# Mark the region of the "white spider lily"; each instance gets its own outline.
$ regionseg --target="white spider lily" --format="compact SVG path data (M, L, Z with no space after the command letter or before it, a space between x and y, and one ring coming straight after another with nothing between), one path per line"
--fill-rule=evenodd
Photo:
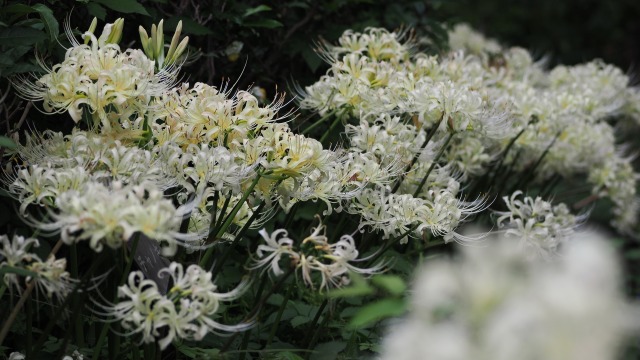
M555 206L539 197L535 198L525 197L521 201L517 198L523 195L522 191L516 191L509 197L505 196L503 199L509 211L495 213L499 216L496 221L497 226L505 229L505 237L522 240L522 247L533 250L536 254L547 257L556 253L560 245L570 237L584 218L570 214L565 204L560 204Z
M270 236L264 228L258 232L267 244L260 244L255 252L259 258L251 268L254 269L260 268L268 266L276 276L280 275L284 273L279 264L282 256L287 255L293 259L299 259L299 254L292 250L293 246L293 240L287 237L288 235L287 231L283 229L275 230Z
M312 229L312 233L302 241L299 247L294 250L294 241L287 237L287 232L283 229L275 230L270 236L264 229L259 232L267 244L258 245L257 254L259 258L251 268L270 268L276 276L284 273L279 264L282 255L287 254L291 260L291 266L300 271L304 283L313 288L315 287L314 274L320 277L320 289L324 289L330 286L337 287L350 283L347 275L349 271L362 274L371 275L382 271L384 265L378 264L371 268L360 268L351 263L358 261L358 252L353 238L349 235L344 235L335 244L330 244L325 234L326 226L321 224ZM263 258L265 252L269 252L269 255ZM283 237L277 239L282 233Z
M211 318L219 311L219 302L234 300L243 293L246 288L247 283L243 282L234 290L228 293L219 293L212 281L212 274L195 265L190 265L185 271L182 264L173 262L166 268L161 270L159 275L168 274L173 280L173 286L165 296L160 293L155 282L144 278L143 274L139 271L135 271L129 274L127 283L118 288L118 296L121 300L116 304L101 305L104 311L98 313L122 324L123 328L132 334L141 333L143 343L157 342L161 349L165 349L168 345L176 339L191 340L201 340L209 332L220 330L230 332L246 330L250 324L243 324L232 326L220 324ZM166 328L166 334L163 338L160 332Z

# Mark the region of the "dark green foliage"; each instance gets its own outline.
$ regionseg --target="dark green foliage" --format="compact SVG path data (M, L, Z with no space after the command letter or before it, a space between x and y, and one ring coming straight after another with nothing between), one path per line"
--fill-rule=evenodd
M635 71L640 61L640 23L637 19L640 15L640 2L633 0L601 1L591 0L579 0L557 1L552 0L526 1L497 0L485 1L458 0L448 1L437 0L430 3L437 10L432 14L436 19L451 23L466 22L487 35L498 39L511 45L525 47L540 57L548 55L552 64L561 64L571 65L600 58L625 70Z

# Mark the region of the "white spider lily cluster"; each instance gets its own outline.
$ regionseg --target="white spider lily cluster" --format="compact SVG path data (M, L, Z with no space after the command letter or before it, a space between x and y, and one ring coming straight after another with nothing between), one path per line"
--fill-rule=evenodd
M340 210L344 201L352 198L369 183L388 184L394 172L393 165L382 166L368 157L342 151L325 150L319 141L293 133L286 123L278 123L282 97L264 107L253 94L243 91L233 94L202 83L172 87L154 72L154 62L137 49L120 52L110 31L121 28L122 23L107 26L106 35L97 40L91 31L85 34L93 46L82 45L73 39L65 61L51 69L34 84L23 83L22 92L33 99L45 99L45 108L68 113L77 121L83 108L96 114L97 126L91 131L75 130L69 135L51 132L27 136L26 143L16 151L22 162L5 181L10 192L20 203L20 213L34 226L52 233L60 232L66 244L88 239L93 250L101 251L103 244L116 249L138 232L163 243L166 256L175 253L178 244L194 247L206 246L204 240L224 218L232 217L231 225L219 231L218 238L228 239L254 215L267 219L277 205L288 210L297 202L310 200L326 202L328 214L335 208ZM124 76L135 83L135 91L107 81L117 74L141 64L146 71L144 79L130 75ZM51 81L59 71L73 68L88 80L79 83L71 81L60 85ZM94 96L86 95L80 85L103 88ZM59 85L68 90L59 100L52 95ZM179 233L182 221L188 221L189 234ZM262 214L253 214L262 201L267 205ZM162 198L170 193L175 201Z
M620 283L619 272L613 252L603 240L587 234L581 234L550 261L531 257L512 240L499 240L482 247L465 247L461 258L453 261L438 261L427 264L416 279L411 304L411 313L405 320L393 327L384 341L382 359L462 359L495 359L604 360L615 359L622 341L637 324L638 311L625 301L619 287Z
M25 238L19 235L14 235L11 241L7 235L0 235L0 268L7 267L22 269L36 273L38 276L25 276L25 282L27 283L31 281L35 282L36 289L50 298L55 297L60 300L65 298L71 290L76 280L72 278L66 270L66 259L63 258L57 259L52 255L48 257L46 261L42 261L40 257L31 251L31 247L38 247L39 243L37 239L31 238ZM12 273L6 273L2 280L5 284L14 288L21 293L25 285L20 279L19 275Z
M363 33L346 31L336 45L325 44L325 58L332 67L319 81L302 91L301 107L327 114L356 118L360 125L347 125L347 133L353 151L374 154L380 163L389 162L391 153L406 166L416 158L396 193L415 194L417 187L427 175L433 161L438 162L432 172L447 163L445 170L453 181L466 182L486 173L498 155L504 156L503 166L524 174L535 166L534 181L543 182L555 174L567 177L583 174L593 186L594 195L612 198L615 207L613 225L628 233L635 225L639 208L635 188L637 177L631 167L631 158L622 156L623 148L617 145L614 135L614 121L628 119L639 120L637 89L629 87L629 78L617 68L599 61L573 66L558 66L548 72L522 48L504 48L494 41L474 32L467 25L459 25L449 34L452 52L439 56L429 56L415 51L414 39L403 40L404 34L369 28ZM435 190L438 186L427 179L423 189ZM423 141L432 129L435 133L430 142ZM446 147L443 156L436 159L439 147Z
M521 241L522 248L531 249L533 253L547 257L556 253L561 245L574 234L576 227L583 221L585 216L573 216L563 202L555 206L539 197L533 198L525 196L520 201L519 197L523 195L522 191L516 191L509 197L505 196L503 200L509 211L495 213L499 216L496 221L499 228L505 228L505 238L511 238Z
M257 258L251 268L258 269L270 270L277 276L285 273L280 264L284 256L289 262L288 268L294 268L299 271L305 284L313 288L316 281L316 276L320 278L320 289L343 286L349 283L348 272L371 275L382 271L383 265L379 264L369 268L360 268L352 263L363 260L358 258L359 254L352 236L348 235L342 235L339 240L331 244L325 233L326 225L320 225L312 229L312 233L298 244L292 239L288 237L288 232L283 229L274 230L270 235L264 228L259 233L266 243L259 245L256 251Z
M247 283L243 282L233 291L226 293L219 293L212 279L212 274L195 265L191 265L185 270L181 264L173 262L168 267L161 270L159 276L171 276L172 286L166 294L162 294L154 281L145 278L141 271L130 272L127 283L118 288L119 303L112 305L104 305L102 314L114 321L119 321L124 329L130 334L141 334L143 343L157 342L160 348L164 349L176 339L191 340L201 340L209 333L219 330L231 332L248 328L248 323L232 326L219 323L213 319L219 309L221 302L234 300L241 295L246 288Z
M445 189L435 191L431 189L423 199L407 194L399 194L387 193L383 190L375 190L367 189L357 197L357 201L352 203L347 211L357 214L362 216L360 228L368 227L372 229L383 231L383 238L400 237L408 233L418 236L429 232L435 236L443 236L446 241L454 240L462 241L471 239L455 232L458 225L469 216L484 210L485 204L481 201L466 203L458 199L449 191ZM408 239L404 238L400 241L405 244Z
M15 84L18 91L31 100L44 100L44 110L48 112L67 112L76 123L82 119L85 108L91 115L93 124L100 124L106 129L119 128L131 118L135 118L143 114L152 96L157 96L172 86L176 73L162 71L156 72L153 61L147 58L143 51L135 49L121 50L117 43L120 38L108 38L115 26L106 26L102 36L98 38L91 32L85 32L83 36L90 39L90 44L79 44L69 29L68 37L73 45L67 51L63 62L56 65L34 83L26 82L19 82ZM112 107L115 111L105 111Z

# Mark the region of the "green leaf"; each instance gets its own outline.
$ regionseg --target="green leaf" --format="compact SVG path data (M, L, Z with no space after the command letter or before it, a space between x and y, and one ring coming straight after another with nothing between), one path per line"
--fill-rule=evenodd
M385 299L365 306L353 317L348 325L348 328L353 329L358 329L366 326L385 318L403 315L406 309L406 305L404 301L400 299Z
M31 50L33 48L30 46L17 46L11 48L6 51L0 53L0 67L9 67L15 65L17 60L22 56Z
M169 18L165 23L165 32L169 29L175 29L180 21L183 21L183 26L182 31L184 34L203 35L211 35L215 33L211 29L196 22L190 18L181 16L176 17Z
M304 358L290 351L282 351L274 355L274 359L279 360L304 360Z
M5 136L0 136L0 147L9 149L13 150L17 148L17 146L13 140Z
M149 16L148 11L136 0L93 0L93 1L118 12L127 14L132 13L136 13L144 15Z
M323 61L320 57L311 47L306 47L302 50L301 54L307 64L312 71L315 72L318 68L321 64L322 66Z
M12 14L12 20L14 20L18 18L27 14L35 12L34 8L30 6L23 4L13 4L7 6L3 8L3 11L7 14ZM12 22L14 21L9 21Z
M28 27L9 27L11 28L1 29L0 32L0 46L21 46L34 44L47 38L47 36L44 32Z
M291 319L290 323L293 328L296 328L301 325L307 323L311 321L311 318L307 316L303 316L299 315L300 316L295 316L295 317Z
M369 295L373 293L374 289L365 283L364 285L352 286L335 289L328 292L327 296L331 298L356 297Z
M406 285L403 279L397 276L393 275L377 275L370 280L376 286L385 290L391 294L399 296L403 294L406 289Z
M103 21L105 21L106 17L106 9L102 6L98 4L94 3L88 3L86 6L89 13L91 15Z
M276 20L270 19L261 19L259 20L247 22L243 22L242 24L247 27L260 28L274 28L281 27L284 25L283 24Z
M632 260L636 260L640 259L640 249L634 249L628 251L624 254L625 258Z
M0 267L0 275L11 273L27 277L27 276L32 277L38 277L38 273L21 268L9 266L2 266L4 267Z
M2 70L2 76L8 76L14 74L24 73L31 72L37 73L42 71L42 68L38 65L30 63L19 63L14 66Z
M259 6L252 8L247 9L244 14L243 17L247 17L257 13L266 11L270 11L272 8L266 5L259 5Z
M374 292L374 288L367 284L364 278L360 275L356 273L352 272L348 275L351 281L351 285L347 287L340 288L332 290L327 293L327 296L331 298L358 297L369 295Z
M332 360L338 358L339 353L346 348L346 343L342 342L332 341L333 342L328 342L320 344L316 346L310 358L312 360Z
M36 4L31 7L38 12L44 24L51 41L55 41L59 34L59 23L55 18L51 9L46 6L42 4Z

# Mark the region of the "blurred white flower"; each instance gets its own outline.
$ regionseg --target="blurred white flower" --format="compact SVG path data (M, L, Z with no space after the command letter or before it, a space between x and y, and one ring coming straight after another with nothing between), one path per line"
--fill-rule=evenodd
M411 315L392 327L383 344L382 359L448 359L494 359L601 360L614 359L625 337L633 329L637 330L637 310L625 301L620 290L619 270L612 249L601 239L589 234L579 234L575 240L561 250L562 256L546 261L539 258L532 259L513 241L494 239L483 247L464 247L462 257L453 261L442 260L429 263L418 275L412 297Z

